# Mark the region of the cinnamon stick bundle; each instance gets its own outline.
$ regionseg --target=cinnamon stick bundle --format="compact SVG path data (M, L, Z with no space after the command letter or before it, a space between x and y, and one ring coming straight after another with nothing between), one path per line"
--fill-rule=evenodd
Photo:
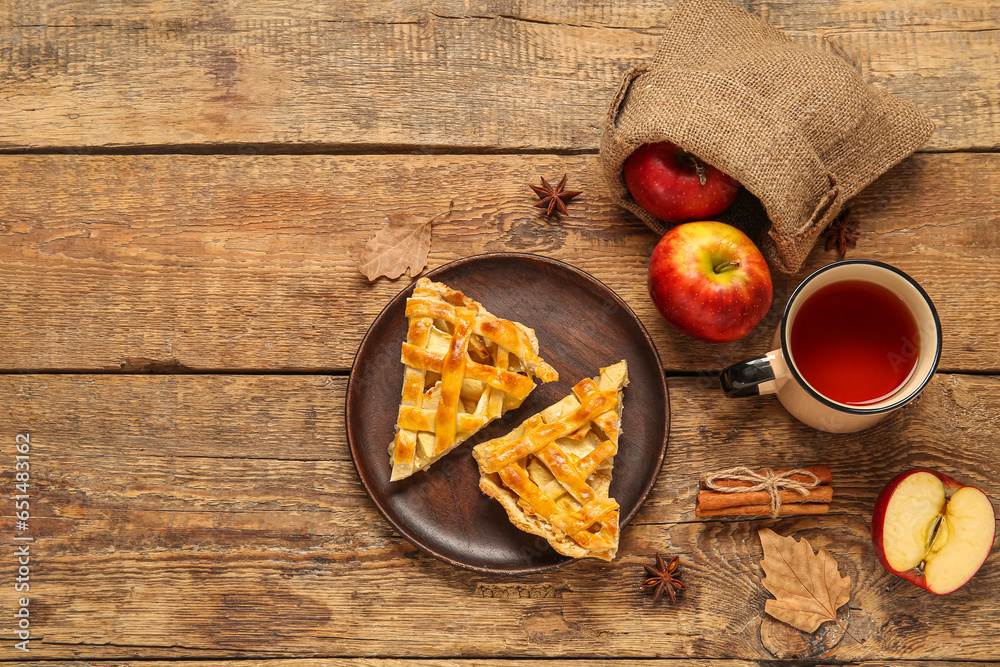
M814 466L804 468L755 471L740 467L709 474L703 474L700 478L700 490L697 498L696 517L725 516L778 516L827 513L833 497L832 476L829 466Z

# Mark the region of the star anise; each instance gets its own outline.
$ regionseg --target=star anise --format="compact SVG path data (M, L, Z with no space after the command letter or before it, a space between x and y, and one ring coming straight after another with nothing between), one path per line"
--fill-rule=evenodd
M823 237L826 241L826 250L831 250L835 245L841 260L846 256L847 247L854 248L860 235L856 228L857 223L846 208L831 222L831 223L823 233Z
M529 186L541 200L533 205L539 208L547 208L546 214L551 216L555 210L562 214L567 214L567 210L566 203L582 193L582 191L564 191L567 177L565 174L554 189L544 178L541 179L542 187L531 185Z
M679 564L679 557L674 557L667 566L661 556L656 554L656 566L644 565L645 570L651 576L642 583L642 588L650 588L655 589L653 600L655 603L661 596L665 590L673 602L676 602L676 591L686 590L686 585L676 577Z

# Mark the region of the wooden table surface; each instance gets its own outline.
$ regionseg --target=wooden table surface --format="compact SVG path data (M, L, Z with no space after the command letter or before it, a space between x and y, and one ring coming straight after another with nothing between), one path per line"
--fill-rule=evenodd
M873 85L919 106L938 126L925 148L884 175L850 204L862 234L849 256L891 262L919 280L937 304L945 337L939 372L918 400L869 430L853 435L827 435L799 424L772 398L726 401L710 373L765 350L791 288L837 255L817 246L800 274L775 277L775 305L760 327L741 342L717 345L692 341L667 328L645 294L645 264L657 238L634 217L612 205L598 169L599 122L622 71L652 56L674 0L341 2L254 0L94 2L0 1L0 550L0 660L20 664L315 666L467 665L504 667L555 657L559 664L752 664L821 651L783 649L761 639L765 599L756 529L768 526L829 550L852 581L851 630L824 658L850 664L929 664L935 661L1000 661L1000 554L994 552L972 582L950 596L934 596L883 571L868 538L873 501L886 480L910 466L935 466L1000 498L1000 2L988 0L740 0L794 38L850 59ZM653 336L668 380L671 429L665 462L646 504L624 531L614 562L580 561L546 573L505 577L460 570L426 555L395 534L366 495L349 456L344 423L345 386L360 339L379 312L411 279L367 281L356 269L360 250L390 213L435 214L454 202L454 212L435 225L428 268L487 251L519 251L563 260L603 280L633 308ZM700 520L693 513L699 472L735 465L789 467L829 463L837 492L829 516L767 520ZM655 553L680 556L689 590L676 605L653 601L638 588ZM567 173L570 187L584 191L563 218L541 216L527 185ZM30 436L30 517L26 531L15 528L17 435ZM30 546L30 594L14 588L23 546ZM29 597L30 644L16 637L20 597Z

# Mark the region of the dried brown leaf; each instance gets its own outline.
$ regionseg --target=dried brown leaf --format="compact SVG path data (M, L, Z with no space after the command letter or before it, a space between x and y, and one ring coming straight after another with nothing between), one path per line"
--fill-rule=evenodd
M408 213L387 215L388 224L384 226L367 242L360 259L359 269L370 282L382 276L395 280L408 270L411 276L419 274L426 266L430 244L432 223L436 219L451 212L450 207L448 212L429 218Z
M765 613L804 632L813 632L825 621L837 621L837 610L850 599L850 578L840 576L836 560L824 549L815 554L807 539L796 540L791 537L783 537L768 529L758 531L764 551L764 557L761 564L766 576L762 580L763 585L777 599L765 601Z

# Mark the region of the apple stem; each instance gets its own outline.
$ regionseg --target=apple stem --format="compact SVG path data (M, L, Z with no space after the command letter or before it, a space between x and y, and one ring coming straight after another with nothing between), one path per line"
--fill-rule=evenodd
M719 274L726 270L736 269L740 267L740 263L737 259L732 261L727 261L715 266L713 269L715 274Z
M700 185L704 186L707 181L707 175L704 164L693 154L689 153L687 155L694 167L699 178Z

